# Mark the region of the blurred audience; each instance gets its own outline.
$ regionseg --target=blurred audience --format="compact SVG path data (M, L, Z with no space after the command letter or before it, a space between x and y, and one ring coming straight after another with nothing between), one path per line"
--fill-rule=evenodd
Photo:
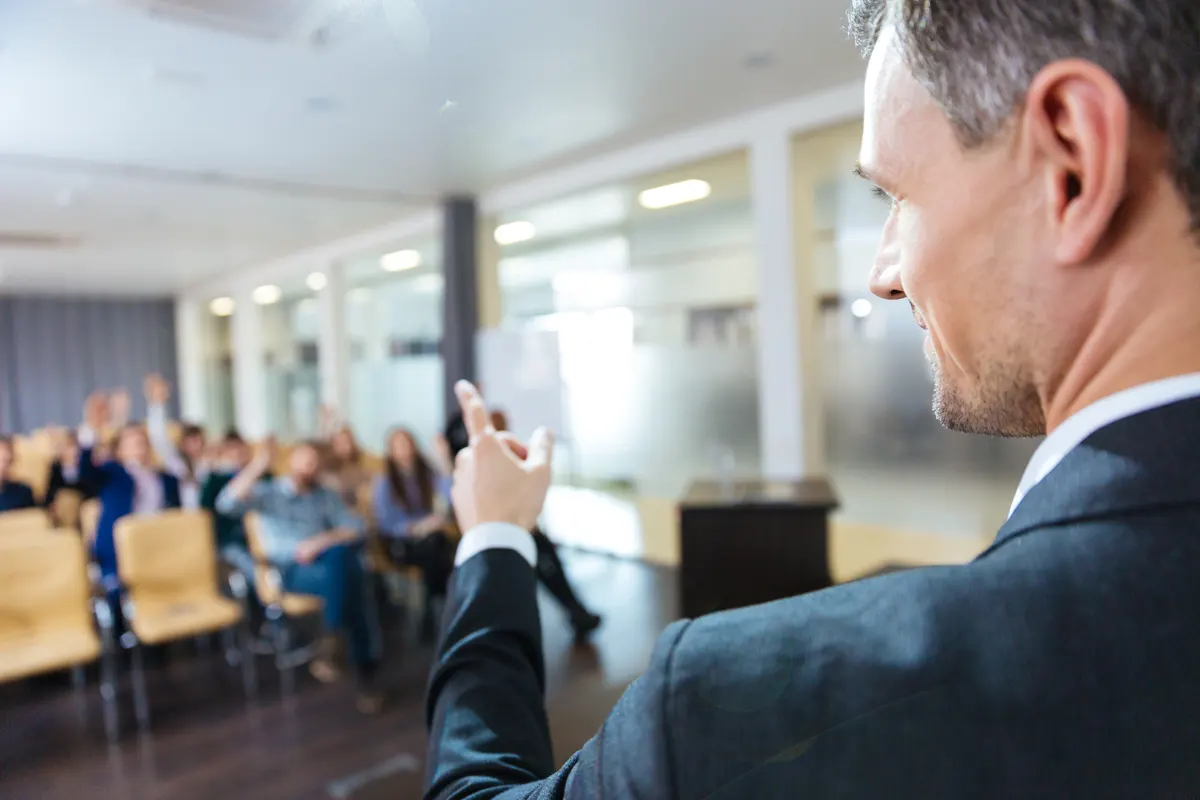
M12 479L11 472L15 455L13 440L4 435L0 440L0 512L20 510L31 508L36 506L34 495L30 486Z
M408 429L396 428L388 436L384 474L375 478L372 490L372 513L380 534L386 540L388 555L396 565L420 567L424 578L425 599L421 631L422 639L432 640L436 631L436 605L445 597L453 559L453 546L448 536L451 520L448 512L450 480L446 473L437 469L419 448L413 434Z
M346 655L359 683L358 708L365 713L379 713L383 699L375 684L379 655L377 623L371 615L373 608L365 600L366 577L360 558L363 524L336 492L321 483L321 455L319 446L310 442L295 446L288 460L288 474L274 481L263 481L274 460L274 446L270 443L260 449L249 465L233 478L216 499L215 507L223 516L238 517L251 512L259 514L261 545L268 559L279 568L285 591L321 596L327 634L321 643L320 654L310 665L310 672L323 683L341 679L341 656Z
M358 508L360 492L371 483L372 471L349 425L343 424L335 429L329 438L324 470L323 482L339 494L345 504L351 508Z

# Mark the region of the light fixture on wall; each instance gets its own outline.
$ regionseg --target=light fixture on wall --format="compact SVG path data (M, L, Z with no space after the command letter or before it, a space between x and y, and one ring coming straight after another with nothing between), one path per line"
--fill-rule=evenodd
M236 305L234 299L230 297L219 297L212 300L209 305L209 309L212 314L219 317L227 317L233 315Z
M494 241L502 246L514 244L531 240L536 236L536 227L529 221L514 221L497 226L494 232Z
M411 249L406 249L385 254L380 259L380 266L387 272L399 272L413 269L420 266L422 260L419 251Z
M656 210L687 203L694 202L708 198L711 194L711 186L708 182L698 179L690 179L645 190L638 195L638 201L641 206L647 209Z
M327 276L321 272L313 272L308 275L306 279L306 284L309 289L315 292L320 292L327 286L328 280Z
M282 292L279 286L268 284L260 286L253 290L252 294L252 298L254 302L260 305L270 305L278 302L282 296Z

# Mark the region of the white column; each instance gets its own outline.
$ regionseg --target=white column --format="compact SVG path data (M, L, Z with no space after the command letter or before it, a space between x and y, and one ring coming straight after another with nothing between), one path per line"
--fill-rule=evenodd
M263 308L252 301L251 288L247 287L235 295L236 309L231 319L231 330L235 403L237 426L242 435L251 440L259 439L269 434L267 378L264 354Z
M176 334L178 395L181 418L199 424L209 419L206 385L205 366L209 313L202 303L184 298L178 298L175 305L175 324Z
M796 263L796 232L797 210L794 195L791 137L785 129L761 133L752 143L750 151L750 170L758 268L758 338L760 437L763 477L774 481L820 476L824 473L823 421L820 407L819 368L815 323L816 303L810 266Z
M327 278L326 286L318 293L318 351L321 398L322 403L337 409L344 417L349 414L350 395L348 338L345 314L345 293L344 270L340 264L332 263L323 270Z

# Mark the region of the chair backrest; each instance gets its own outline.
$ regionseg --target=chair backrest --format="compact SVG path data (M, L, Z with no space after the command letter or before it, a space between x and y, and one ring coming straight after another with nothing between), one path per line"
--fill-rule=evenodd
M50 516L44 509L34 508L0 513L0 537L17 532L44 531L52 531L54 527Z
M93 541L95 537L103 507L99 499L93 498L82 503L79 513L79 529L86 541Z
M84 547L76 535L54 535L31 537L18 535L17 540L0 546L0 641L62 630L92 630L89 607L90 585L88 580Z
M29 451L15 458L11 470L13 479L20 481L29 485L36 499L40 501L44 498L49 485L50 471L53 460L52 456L33 451Z
M261 603L268 605L279 601L283 595L283 589L274 578L266 554L263 541L261 527L262 523L260 516L252 511L244 516L244 526L248 548L256 563L254 578L255 591Z
M211 518L207 511L172 510L153 514L127 516L117 523L114 533L121 582L136 604L138 596L208 597L217 593L217 559Z
M76 529L80 529L81 509L84 502L84 496L80 491L68 488L62 488L56 494L54 500L49 509L51 517L57 526Z

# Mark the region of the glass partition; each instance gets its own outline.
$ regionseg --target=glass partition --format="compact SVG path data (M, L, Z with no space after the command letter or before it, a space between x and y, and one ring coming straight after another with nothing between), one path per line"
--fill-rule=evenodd
M347 265L345 311L350 354L350 402L345 414L364 448L381 453L388 430L398 425L412 429L425 448L445 427L443 360L440 351L443 328L443 281L440 248L435 240L427 240L363 258Z
M320 400L320 380L318 362L318 305L315 295L304 294L287 297L262 309L262 317L267 396L267 413L268 429L285 441L315 437L318 431Z
M236 421L231 338L231 316L215 316L210 313L203 316L203 356L207 414L204 423L210 435L215 436L222 435L236 425Z
M756 333L757 280L746 156L739 152L680 170L554 202L497 220L496 238L502 242L498 270L505 327L511 330L552 331L557 335L563 390L561 479L586 486L635 490L639 494L678 498L694 479L724 473L756 474L759 468ZM506 244L510 230L532 234L532 238Z

